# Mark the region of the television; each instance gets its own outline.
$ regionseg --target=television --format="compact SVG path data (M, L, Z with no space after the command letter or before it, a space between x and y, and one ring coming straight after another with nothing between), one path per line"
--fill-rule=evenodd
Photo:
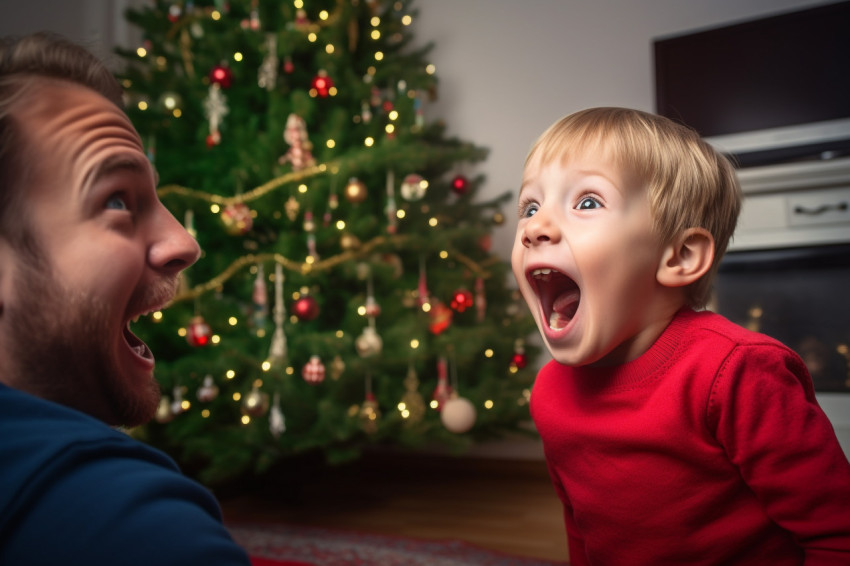
M654 48L656 112L693 128L719 150L732 156L741 167L801 160L830 158L850 155L850 1L842 1L751 20L654 39Z

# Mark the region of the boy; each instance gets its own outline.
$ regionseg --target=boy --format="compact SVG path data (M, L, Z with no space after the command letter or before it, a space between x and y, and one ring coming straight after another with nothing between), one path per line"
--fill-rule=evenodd
M540 434L555 489L563 503L571 564L691 564L850 564L850 467L830 424L816 402L810 376L797 354L769 337L744 330L716 314L697 310L705 305L714 273L735 227L742 197L732 165L690 130L658 116L628 109L598 108L578 112L555 123L538 139L527 158L519 200L519 221L512 256L513 271L553 360L541 369L532 392L531 413Z

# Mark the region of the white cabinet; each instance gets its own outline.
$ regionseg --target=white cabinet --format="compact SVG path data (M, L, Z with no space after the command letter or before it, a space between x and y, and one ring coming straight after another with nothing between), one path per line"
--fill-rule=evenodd
M825 161L796 163L745 169L738 171L739 180L745 195L743 207L735 234L730 245L730 251L822 245L850 242L850 157Z

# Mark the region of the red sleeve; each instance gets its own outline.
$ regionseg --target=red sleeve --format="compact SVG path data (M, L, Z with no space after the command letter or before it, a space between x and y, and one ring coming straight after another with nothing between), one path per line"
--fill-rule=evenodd
M709 401L708 424L747 484L761 503L767 515L780 526L793 534L805 552L807 565L831 565L850 562L850 466L837 440L831 424L816 402L810 376L800 358L786 348L775 344L739 346L729 355L717 375Z

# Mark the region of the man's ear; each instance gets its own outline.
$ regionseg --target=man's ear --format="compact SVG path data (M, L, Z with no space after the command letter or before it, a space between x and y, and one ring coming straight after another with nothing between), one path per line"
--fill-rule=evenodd
M714 257L714 241L712 235L706 230L702 228L690 228L683 232L663 250L662 256L657 273L657 281L662 285L668 287L683 287L695 282L710 270Z

